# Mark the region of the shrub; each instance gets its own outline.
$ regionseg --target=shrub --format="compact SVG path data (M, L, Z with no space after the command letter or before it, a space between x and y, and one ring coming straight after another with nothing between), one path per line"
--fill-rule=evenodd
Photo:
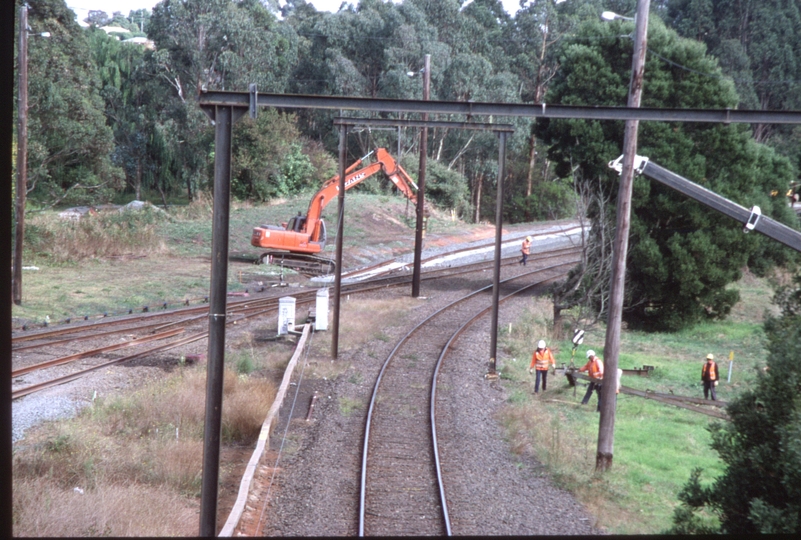
M130 255L143 255L166 252L166 245L158 233L157 225L170 218L166 213L151 206L145 206L142 210L107 211L86 215L77 221L62 219L53 214L35 215L30 217L26 230L26 240L27 248L37 256L46 257L57 263L74 262L89 258L103 258Z
M710 427L713 439L712 446L726 465L726 471L710 486L701 485L701 469L696 469L679 495L682 505L674 512L672 532L678 534L719 532L725 534L786 533L801 533L801 401L797 398L801 390L801 368L797 359L801 356L801 273L795 277L795 286L779 289L775 301L782 307L782 316L768 319L765 324L769 353L765 370L760 372L755 388L744 393L726 407L732 422L726 424L716 423ZM709 526L697 516L704 512L710 512L719 518L719 527Z

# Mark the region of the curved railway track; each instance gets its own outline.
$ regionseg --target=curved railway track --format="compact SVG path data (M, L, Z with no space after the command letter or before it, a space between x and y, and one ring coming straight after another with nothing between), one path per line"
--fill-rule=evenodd
M12 400L35 392L74 380L102 368L159 353L206 338L208 334L208 304L160 312L153 312L121 318L107 319L55 329L12 336L13 367L11 380L19 384L21 376L50 368L62 367L79 360L91 361L92 365L82 369L70 371L24 387L12 388ZM227 307L227 325L235 325L245 320L263 316L276 316L279 297L287 294L287 289L269 290L262 297L229 301ZM408 284L412 279L409 275L386 276L342 286L342 294L361 294L380 289ZM492 261L426 271L421 280L434 280L490 270ZM293 291L298 307L310 305L315 301L317 288L298 291ZM572 248L541 255L540 260L562 257L578 251ZM52 348L69 349L69 354L53 357ZM129 354L121 356L113 352L136 348L141 349ZM142 345L161 340L165 342L142 350ZM504 266L516 265L516 258L504 259ZM75 349L82 343L92 344L91 348ZM131 338L120 343L120 335Z
M437 377L443 360L454 342L465 329L491 309L491 300L486 293L492 289L492 284L471 292L440 309L419 323L400 340L385 361L377 377L368 409L362 455L359 519L359 535L451 535L445 483L441 472L436 427ZM563 275L575 259L510 277L501 283L505 286L520 281L524 283L506 296L503 300Z

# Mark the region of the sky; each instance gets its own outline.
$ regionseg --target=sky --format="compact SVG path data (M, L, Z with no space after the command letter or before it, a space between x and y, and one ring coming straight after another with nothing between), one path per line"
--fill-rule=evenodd
M142 9L147 9L151 10L160 0L67 0L67 5L76 12L78 20L81 21L86 18L89 10L101 10L106 12L109 16L118 11L127 16L131 10ZM335 12L341 4L343 0L306 0L310 3L313 4L318 11L328 11ZM514 14L519 8L519 0L501 0L504 7L509 13ZM358 0L347 0L355 4L358 3Z

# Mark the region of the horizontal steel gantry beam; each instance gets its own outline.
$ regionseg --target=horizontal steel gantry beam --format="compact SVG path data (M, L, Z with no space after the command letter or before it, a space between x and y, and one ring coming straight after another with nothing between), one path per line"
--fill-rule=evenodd
M201 107L227 106L248 109L256 107L298 108L441 114L450 114L471 116L491 116L604 120L629 120L675 122L790 124L801 124L801 111L774 111L721 109L715 110L693 109L639 108L597 106L585 106L473 102L435 101L363 98L358 97L279 94L248 92L230 92L210 91L199 94L198 100Z
M338 117L333 120L334 125L360 126L377 127L414 127L443 128L500 132L514 132L514 127L510 124L502 124L444 121L422 120L392 119L364 118L351 117Z

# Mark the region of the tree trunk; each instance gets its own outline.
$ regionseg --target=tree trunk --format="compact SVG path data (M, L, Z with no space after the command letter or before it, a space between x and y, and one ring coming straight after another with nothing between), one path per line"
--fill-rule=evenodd
M137 166L135 182L135 196L136 200L141 200L141 186L142 170L141 157L137 159Z
M191 183L191 175L185 175L186 181L186 185L188 198L188 202L190 202L191 203L193 199L193 195Z
M474 223L479 223L480 219L480 214L481 194L483 183L483 174L479 174L476 181L475 206Z
M596 458L596 471L601 472L606 471L612 467L613 461L613 454L609 453L609 454L598 452ZM602 392L607 390L607 388L603 388Z
M532 132L529 138L529 159L527 176L527 180L526 197L530 197L532 192L533 176L533 170L535 166L536 162L536 152L535 147L536 139L534 133Z
M552 340L560 340L563 338L562 317L562 307L554 303L553 308L553 319Z

